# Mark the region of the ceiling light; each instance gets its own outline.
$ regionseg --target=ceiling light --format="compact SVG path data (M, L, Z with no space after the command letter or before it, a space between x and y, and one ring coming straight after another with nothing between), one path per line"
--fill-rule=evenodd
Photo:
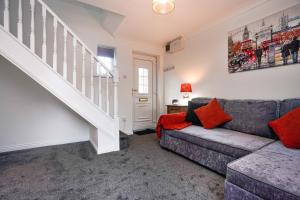
M163 14L167 14L174 10L175 6L174 0L153 0L153 9L156 13Z

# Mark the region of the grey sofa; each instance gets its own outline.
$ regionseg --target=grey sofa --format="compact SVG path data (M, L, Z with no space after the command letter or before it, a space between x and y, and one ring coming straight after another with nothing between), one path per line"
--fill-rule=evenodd
M294 150L284 147L273 132L268 126L268 122L278 118L293 109L300 106L300 99L291 99L282 101L244 100L232 100L218 99L225 112L232 116L233 120L216 129L207 130L200 126L192 125L179 131L173 130L162 130L162 136L160 140L160 145L164 148L171 150L221 174L226 175L225 188L225 199L239 199L252 200L261 199L300 200L300 150ZM196 98L191 101L201 103L209 103L210 98Z

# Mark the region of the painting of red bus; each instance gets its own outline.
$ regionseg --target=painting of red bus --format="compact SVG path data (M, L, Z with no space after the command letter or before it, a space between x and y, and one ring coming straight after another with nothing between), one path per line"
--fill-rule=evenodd
M228 34L228 67L229 73L233 73L267 68L281 66L286 66L300 62L299 53L300 41L299 43L300 35L300 4L297 5L257 21L231 31Z

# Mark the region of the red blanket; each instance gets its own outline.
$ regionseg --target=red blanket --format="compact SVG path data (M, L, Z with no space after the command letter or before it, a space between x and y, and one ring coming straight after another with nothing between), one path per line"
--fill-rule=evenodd
M161 130L162 128L168 130L179 130L191 125L191 123L185 121L186 115L185 111L180 113L172 114L167 114L161 115L158 121L156 128L156 133L158 138L162 137L161 136Z

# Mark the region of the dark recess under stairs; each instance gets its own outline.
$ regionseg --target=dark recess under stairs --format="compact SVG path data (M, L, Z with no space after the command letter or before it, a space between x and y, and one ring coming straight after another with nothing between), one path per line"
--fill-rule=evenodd
M125 149L129 147L129 137L131 137L127 135L121 131L120 132L120 150L121 150Z

